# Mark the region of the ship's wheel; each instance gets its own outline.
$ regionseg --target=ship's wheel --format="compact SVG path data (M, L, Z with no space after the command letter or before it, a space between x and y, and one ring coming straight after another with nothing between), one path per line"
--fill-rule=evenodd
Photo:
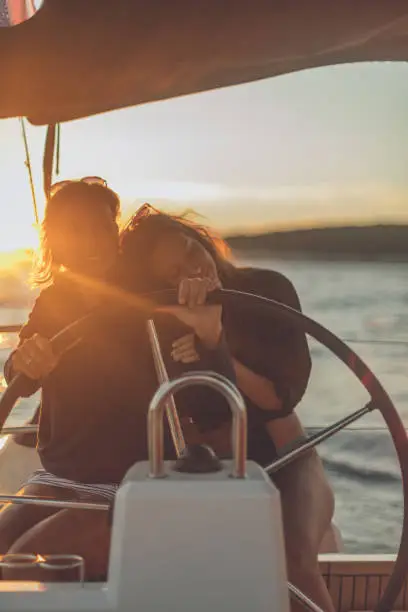
M269 474L274 473L308 450L366 414L378 409L383 417L394 444L401 471L404 503L404 513L400 544L393 571L375 609L376 612L390 612L403 586L407 572L408 564L408 440L404 426L392 401L375 375L356 353L334 334L317 322L304 314L276 301L252 294L229 290L220 290L211 294L209 301L213 303L232 304L243 301L255 309L267 310L301 329L328 349L347 366L369 393L370 399L368 403L345 418L308 439L296 449L281 457L265 469ZM19 396L23 376L17 375L0 398L0 423L3 423ZM81 333L88 317L84 317L69 326L52 339L56 351L64 351ZM154 303L167 304L175 303L176 294L174 290L170 290L143 297L153 298ZM319 610L309 599L292 587L290 591L310 609Z

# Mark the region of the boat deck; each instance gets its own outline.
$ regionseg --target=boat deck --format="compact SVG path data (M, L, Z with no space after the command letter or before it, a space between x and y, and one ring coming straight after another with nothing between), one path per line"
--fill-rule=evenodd
M334 603L337 612L353 612L373 610L378 602L390 576L396 556L392 555L363 555L337 553L320 555L320 565ZM395 605L394 610L402 611L408 610L408 579L405 584Z

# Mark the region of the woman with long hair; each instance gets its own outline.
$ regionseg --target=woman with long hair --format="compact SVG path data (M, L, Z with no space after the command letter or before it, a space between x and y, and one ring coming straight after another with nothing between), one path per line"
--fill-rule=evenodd
M55 460L65 463L66 458L75 447L79 432L73 432L69 424L85 407L89 393L79 394L75 386L78 376L78 365L84 366L80 347L60 359L52 349L49 339L67 325L96 307L102 299L92 280L103 281L116 263L118 251L118 219L120 204L118 195L107 187L106 181L97 177L87 177L78 181L64 181L53 186L42 223L41 256L33 276L34 284L41 290L27 322L20 332L19 345L5 364L5 378L10 382L18 372L25 375L24 395L29 396L42 385L43 389L39 423L38 450L44 470L34 473L18 494L68 499L81 494L66 486L52 467ZM7 554L31 529L60 513L48 507L7 505L0 511L0 553ZM87 491L95 499L100 499L99 490Z
M188 324L189 311L182 306L197 304L203 305L209 292L219 287L257 294L286 304L297 310L301 309L297 293L291 282L280 273L270 270L238 267L231 260L226 244L207 228L193 222L186 217L166 214L146 204L130 220L121 235L122 261L126 270L128 287L133 291L149 291L172 287L178 288L179 305L163 309L178 316ZM304 436L304 430L294 410L304 395L310 375L311 361L305 334L275 315L253 311L248 305L235 302L223 308L223 330L232 356L238 387L245 397L248 413L248 457L264 467L271 463L286 446ZM272 477L281 492L289 579L328 612L332 612L333 606L318 565L319 546L331 522L334 509L334 498L317 453L313 451ZM174 341L172 356L175 361L192 363L198 358L194 333L189 333ZM210 444L222 455L229 452L229 424L202 437L197 433L197 439ZM191 284L195 279L196 285L192 295Z

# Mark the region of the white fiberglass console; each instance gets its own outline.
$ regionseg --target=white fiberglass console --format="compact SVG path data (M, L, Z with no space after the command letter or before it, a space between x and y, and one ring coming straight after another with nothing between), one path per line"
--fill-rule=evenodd
M106 583L68 583L0 582L0 610L11 612L160 612L207 612L212 609L221 612L288 612L289 607L279 493L259 466L246 460L246 414L242 398L232 383L209 373L198 373L162 385L155 394L149 410L149 462L137 464L128 472L117 494L113 515L112 541L108 579ZM233 435L234 457L232 461L221 462L204 447L195 448L175 463L163 462L163 419L165 403L172 393L190 384L207 384L224 394L233 410Z

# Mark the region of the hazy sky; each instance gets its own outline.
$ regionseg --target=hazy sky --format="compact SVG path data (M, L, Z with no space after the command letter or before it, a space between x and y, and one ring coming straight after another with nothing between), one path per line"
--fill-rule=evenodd
M193 207L221 229L230 230L343 221L408 220L408 65L391 63L318 69L256 83L115 112L62 125L61 178L98 174L105 177L121 195L126 209L135 202L171 200L170 206L177 210ZM0 251L32 245L32 207L18 120L0 121L0 176L2 221L0 228ZM41 166L45 130L29 126L29 143L38 186L37 193L42 205Z

